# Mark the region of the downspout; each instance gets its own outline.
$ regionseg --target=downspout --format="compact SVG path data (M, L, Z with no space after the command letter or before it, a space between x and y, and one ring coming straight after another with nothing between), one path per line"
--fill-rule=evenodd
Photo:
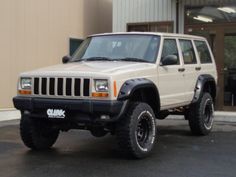
M176 0L176 33L179 33L179 0Z

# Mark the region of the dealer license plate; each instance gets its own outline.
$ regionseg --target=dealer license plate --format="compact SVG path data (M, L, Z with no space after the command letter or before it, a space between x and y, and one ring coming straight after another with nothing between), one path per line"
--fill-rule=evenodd
M51 118L55 119L53 118L58 119L64 119L66 115L65 112L65 110L61 109L47 109L47 114L48 118Z

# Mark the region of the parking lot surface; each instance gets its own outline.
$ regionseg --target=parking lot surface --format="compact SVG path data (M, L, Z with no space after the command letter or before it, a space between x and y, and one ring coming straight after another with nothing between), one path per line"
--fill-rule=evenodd
M215 124L213 133L208 136L202 137L192 136L189 130L187 122L182 120L165 120L163 121L158 121L158 141L153 152L152 156L142 160L127 159L120 154L114 137L109 135L103 138L94 138L89 132L83 131L78 131L74 130L67 133L61 133L57 142L52 150L44 152L34 152L27 149L22 143L19 136L19 128L18 121L4 122L0 123L0 177L83 177L173 177L236 177L236 124L219 122Z

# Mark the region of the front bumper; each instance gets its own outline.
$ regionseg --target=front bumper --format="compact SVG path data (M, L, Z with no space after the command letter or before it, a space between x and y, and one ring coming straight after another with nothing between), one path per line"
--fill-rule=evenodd
M99 100L88 100L60 99L48 98L44 98L24 97L18 96L13 98L13 102L16 109L21 110L24 114L25 110L31 117L43 118L47 118L47 109L61 109L65 110L66 114L65 120L73 120L78 122L91 121L117 121L124 113L128 103L127 101L119 101L113 100L115 101ZM110 117L110 119L101 119L101 115L106 115Z

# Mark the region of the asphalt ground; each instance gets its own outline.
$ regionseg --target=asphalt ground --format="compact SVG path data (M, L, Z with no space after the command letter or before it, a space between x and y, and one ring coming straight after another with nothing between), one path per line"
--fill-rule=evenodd
M27 149L20 140L19 133L19 121L0 122L0 177L81 177L160 177L236 177L236 123L229 123L219 122L215 123L213 132L208 136L203 137L191 136L187 122L183 120L166 120L162 121L158 121L158 139L153 154L149 157L145 159L139 160L128 159L121 155L116 144L115 137L108 135L103 138L94 138L89 132L73 130L66 133L61 133L59 138L52 150L41 152L34 152Z

